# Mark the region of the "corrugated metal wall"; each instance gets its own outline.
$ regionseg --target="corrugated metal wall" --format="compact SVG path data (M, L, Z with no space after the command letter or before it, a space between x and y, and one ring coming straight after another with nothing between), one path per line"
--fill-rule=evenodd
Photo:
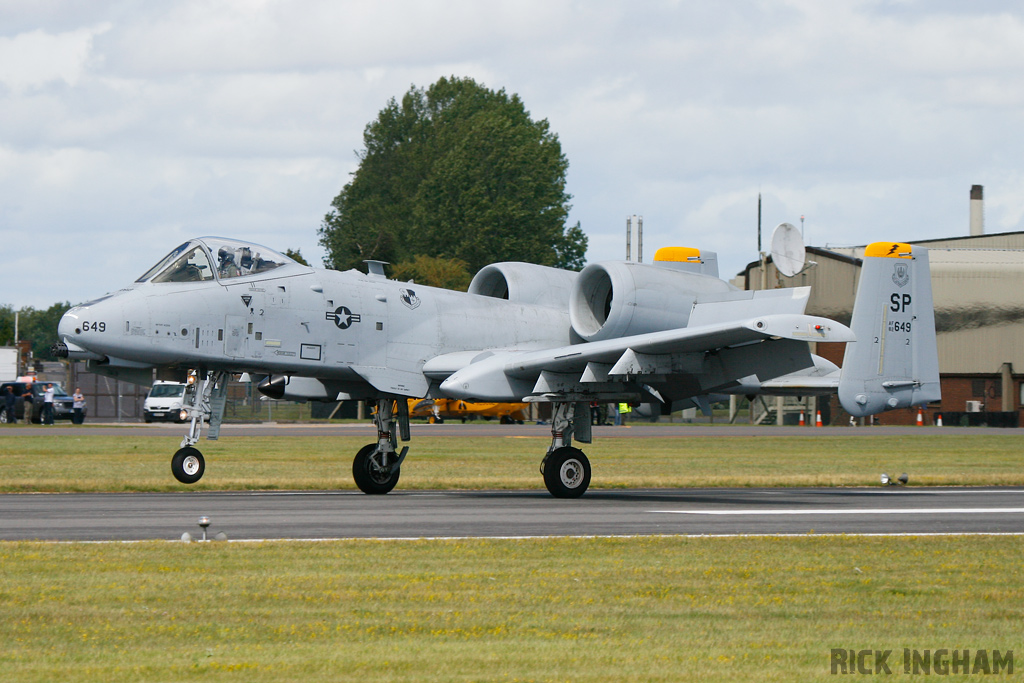
M931 247L929 254L932 265L933 285L939 346L940 369L944 373L996 373L1004 362L1011 362L1018 373L1024 371L1024 251L960 249L944 249Z

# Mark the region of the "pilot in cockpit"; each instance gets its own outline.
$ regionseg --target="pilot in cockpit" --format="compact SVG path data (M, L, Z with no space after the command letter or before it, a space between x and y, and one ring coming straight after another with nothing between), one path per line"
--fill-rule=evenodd
M285 256L264 247L234 240L230 241L218 239L203 243L197 240L184 243L168 254L136 281L140 283L150 281L157 284L175 282L195 282L211 280L216 276L222 279L233 278L265 273L293 262ZM208 254L216 254L216 267L214 268Z
M241 272L238 266L235 262L234 255L230 250L223 247L218 250L218 273L223 278L230 278L239 276Z

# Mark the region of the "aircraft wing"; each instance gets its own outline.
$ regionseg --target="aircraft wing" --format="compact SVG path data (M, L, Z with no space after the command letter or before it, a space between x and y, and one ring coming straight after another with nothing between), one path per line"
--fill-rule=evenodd
M364 380L376 389L383 392L401 395L418 397L425 396L429 388L429 380L420 372L398 367L385 367L353 365L352 370L358 374Z
M560 400L585 400L635 395L640 389L661 399L659 388L682 386L668 398L679 399L732 385L754 375L760 382L814 366L806 341L853 341L850 329L829 319L797 314L774 314L736 321L656 332L540 350L527 351L461 352L432 359L424 367L424 373L435 379L443 379L440 390L447 395L469 401L507 401L542 396Z
M812 354L813 366L768 380L753 382L742 382L735 387L722 390L722 393L741 395L792 396L819 396L837 393L841 376L841 369L829 360Z

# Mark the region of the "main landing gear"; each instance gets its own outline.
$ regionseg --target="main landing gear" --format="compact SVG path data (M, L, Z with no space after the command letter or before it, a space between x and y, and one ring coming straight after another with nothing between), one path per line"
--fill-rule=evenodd
M397 452L397 436L395 431L396 423L400 431L402 441L408 441L410 437L408 403L403 397L396 401L390 398L376 400L376 410L373 418L378 432L378 442L369 444L359 450L353 462L353 477L359 489L368 494L386 494L394 488L400 478L400 467L408 452L408 446L403 447L400 453Z
M190 372L183 403L182 410L191 421L188 434L183 438L179 449L172 458L171 471L176 480L184 484L193 484L201 479L205 470L205 460L201 452L193 446L200 440L204 420L210 420L210 428L208 439L215 440L218 435L226 396L228 372L209 372L203 380L198 379L198 372Z
M591 478L591 465L583 451L571 445L573 436L583 443L591 443L591 428L589 404L585 402L555 402L553 406L551 426L552 442L540 467L548 491L556 498L577 498L583 495L589 486Z
M572 446L573 437L584 444L592 441L589 402L555 402L553 406L551 427L552 441L540 468L547 489L554 496L560 498L578 498L584 494L591 482L591 467L588 457L579 449ZM402 441L409 441L409 421L407 400L377 399L374 419L378 432L378 441L360 448L353 462L353 477L359 489L368 494L387 494L398 484L401 466L408 452L407 445L398 452L397 425Z

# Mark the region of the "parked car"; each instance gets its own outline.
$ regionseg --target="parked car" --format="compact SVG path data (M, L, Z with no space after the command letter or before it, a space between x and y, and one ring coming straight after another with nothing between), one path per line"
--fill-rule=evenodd
M32 400L31 404L32 412L32 422L39 423L43 404L43 397L47 384L52 384L54 389L54 419L72 420L74 416L73 399L58 382L36 381L32 382L18 380L0 383L0 398L7 392L7 386L13 387L16 396L15 415L18 420L23 420L24 416L25 404L23 397L27 389L31 389ZM5 423L9 420L5 411L0 411L0 423ZM83 420L87 413L87 409L83 409Z
M155 420L172 420L178 422L183 422L180 416L182 408L185 390L187 385L183 383L163 381L157 381L153 385L143 404L143 414L145 423L149 423Z

